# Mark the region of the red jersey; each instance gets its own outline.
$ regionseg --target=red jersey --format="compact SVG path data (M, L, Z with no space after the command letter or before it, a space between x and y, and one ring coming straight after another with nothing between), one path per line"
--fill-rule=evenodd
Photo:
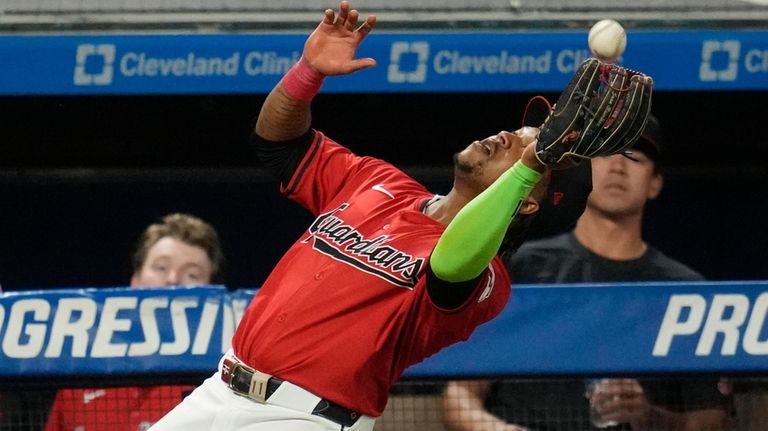
M154 423L179 404L187 393L194 389L194 386L184 385L172 386L134 387L67 389L58 390L44 431L146 431Z
M242 319L233 338L234 353L251 367L289 381L338 404L370 416L378 417L386 406L389 390L405 369L451 344L467 339L477 326L499 314L509 298L510 284L508 273L498 256L486 270L470 299L458 309L449 311L438 308L430 301L426 288L428 258L446 227L421 212L424 201L434 196L419 183L387 162L368 157L360 157L316 131L314 140L289 183L282 186L282 192L311 211L317 218L285 254L253 299Z

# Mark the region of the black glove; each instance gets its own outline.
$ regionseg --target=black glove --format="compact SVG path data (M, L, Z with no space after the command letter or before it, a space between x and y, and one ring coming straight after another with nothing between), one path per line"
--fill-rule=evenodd
M650 112L653 81L650 76L613 64L606 64L594 59L586 59L580 66L541 127L536 148L537 158L544 164L554 169L561 169L569 167L584 159L621 153L638 139L643 130Z

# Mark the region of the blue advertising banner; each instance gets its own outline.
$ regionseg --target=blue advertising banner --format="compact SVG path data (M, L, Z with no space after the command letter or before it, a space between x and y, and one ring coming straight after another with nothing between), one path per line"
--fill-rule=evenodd
M680 283L514 286L511 300L499 317L479 327L469 341L449 347L406 371L405 378L454 376L612 374L683 372L767 372L768 364L768 282L720 283ZM138 289L76 289L7 293L0 295L0 376L183 373L211 373L229 345L232 334L256 290L230 292L219 286L188 288Z
M469 341L452 346L406 371L406 376L451 376L526 375L613 374L715 371L724 372L765 372L768 368L768 282L723 283L698 282L694 283L650 283L532 286L513 286L511 301L500 316L480 327Z
M0 95L156 94L256 94L269 92L283 74L300 56L307 34L119 35L69 35L0 36ZM561 90L581 61L590 55L586 45L586 31L519 32L453 32L373 33L361 46L359 55L377 59L377 67L346 76L327 79L322 91L329 93L459 92L541 92ZM645 72L654 77L657 90L768 90L768 31L690 31L636 31L628 33L628 47L620 62L627 67Z
M221 286L156 289L70 289L7 293L0 295L0 376L95 374L128 374L154 372L191 372L212 373L223 353L227 351L235 328L255 291L247 290L229 293Z

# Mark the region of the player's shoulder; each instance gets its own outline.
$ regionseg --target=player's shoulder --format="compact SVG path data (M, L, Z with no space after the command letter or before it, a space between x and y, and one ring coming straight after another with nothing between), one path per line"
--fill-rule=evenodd
M432 195L423 184L415 179L405 171L394 165L384 160L369 156L364 156L360 158L359 167L360 171L358 176L366 182L381 190L386 190L395 195L411 195L418 194L419 200L427 194Z

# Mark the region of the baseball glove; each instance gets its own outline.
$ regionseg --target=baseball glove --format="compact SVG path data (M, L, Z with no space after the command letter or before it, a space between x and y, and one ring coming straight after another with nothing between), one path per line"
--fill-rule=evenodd
M536 155L542 163L554 169L563 169L577 164L580 160L620 153L635 142L642 132L650 112L653 81L650 76L613 64L605 64L593 58L583 62L559 98L542 125L536 146Z

